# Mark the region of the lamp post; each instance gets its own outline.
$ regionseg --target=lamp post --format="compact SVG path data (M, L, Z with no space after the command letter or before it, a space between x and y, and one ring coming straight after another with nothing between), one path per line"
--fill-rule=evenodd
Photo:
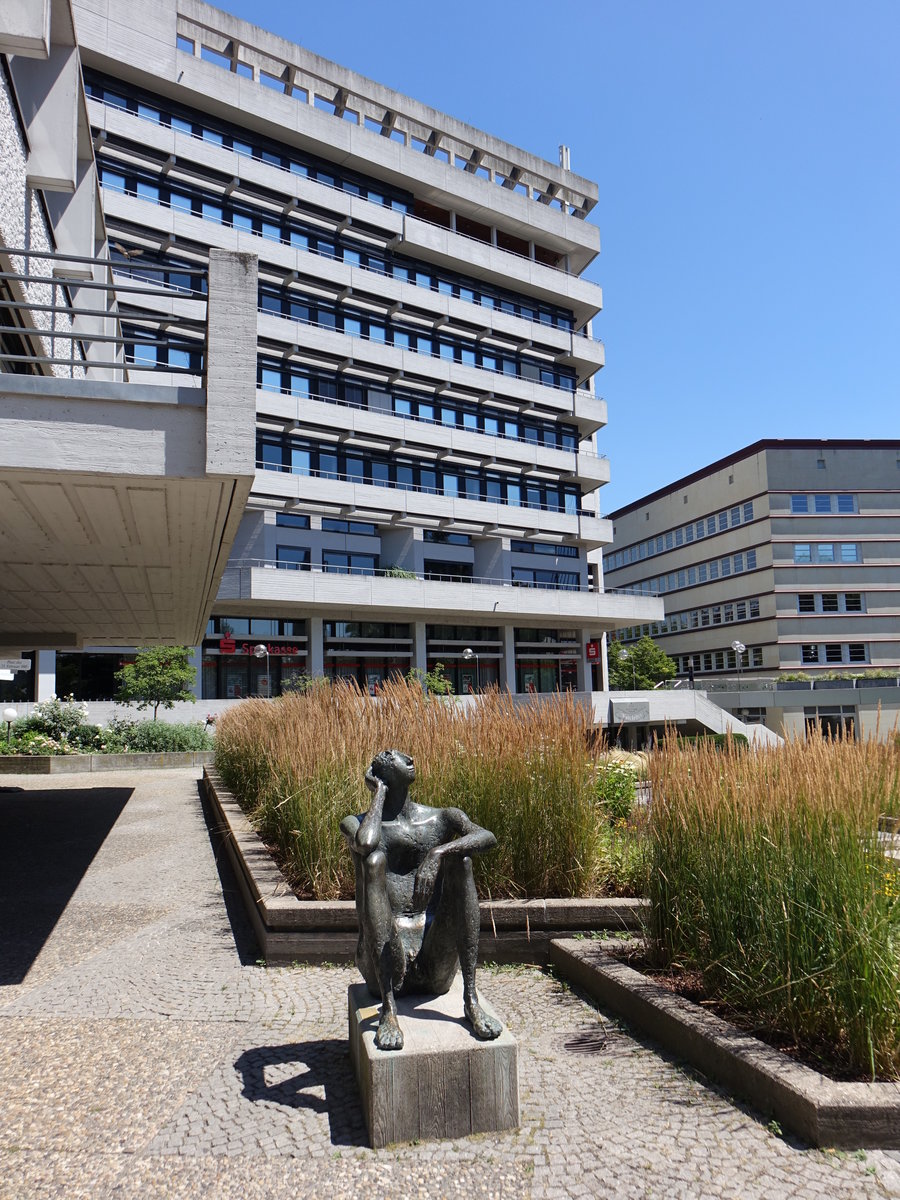
M742 701L742 657L746 649L745 645L740 640L736 639L730 644L736 655L739 681L739 708L741 707Z
M620 657L627 662L631 661L633 677L633 690L636 690L636 665L631 654L629 652L627 648L623 648L620 653Z
M476 691L480 693L480 666L478 654L472 648L465 648L462 653L462 658L466 661L471 661L474 659L476 666Z
M253 654L256 658L261 659L265 657L266 661L267 699L271 699L271 688L270 661L268 648L266 644L259 643L253 648Z
M8 707L3 710L3 719L7 724L7 744L9 747L11 735L11 725L17 718L18 714L16 708Z

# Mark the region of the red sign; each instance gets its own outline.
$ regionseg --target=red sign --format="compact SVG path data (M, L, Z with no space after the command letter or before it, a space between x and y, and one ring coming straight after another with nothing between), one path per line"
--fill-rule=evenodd
M225 654L233 654L235 650L235 639L229 635L227 636L222 636L219 643L219 652Z
M589 662L596 662L600 660L600 642L595 640L596 641L589 641L586 645L586 657Z
M273 643L268 643L265 648L270 656L285 655L297 655L302 652L297 647L289 644ZM255 646L260 643L252 644L248 642L242 642L238 652L249 655L254 653Z

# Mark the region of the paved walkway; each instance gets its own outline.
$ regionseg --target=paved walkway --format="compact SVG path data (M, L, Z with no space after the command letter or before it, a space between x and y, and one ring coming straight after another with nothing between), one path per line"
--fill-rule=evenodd
M523 1123L519 1132L369 1151L346 1052L346 988L356 973L344 968L266 969L258 965L246 925L217 869L192 771L119 773L96 784L75 776L56 781L3 777L0 787L0 1199L137 1200L170 1197L290 1200L381 1197L760 1197L900 1197L900 1154L822 1154L780 1137L755 1116L627 1033L545 975L532 970L482 972L483 987L519 1041ZM588 1053L600 1028L610 1035L602 1050Z

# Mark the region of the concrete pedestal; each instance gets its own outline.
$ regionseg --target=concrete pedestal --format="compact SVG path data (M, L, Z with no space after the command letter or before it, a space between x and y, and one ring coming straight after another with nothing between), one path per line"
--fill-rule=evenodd
M459 1137L474 1133L516 1128L519 1123L517 1044L506 1028L495 1041L478 1042L463 1015L462 982L459 976L446 996L411 996L398 1000L399 1020L405 1043L401 1051L381 1051L373 1044L381 1007L362 982L348 988L350 1049L371 1146L377 1148L399 1141ZM479 993L484 1009L496 1015Z

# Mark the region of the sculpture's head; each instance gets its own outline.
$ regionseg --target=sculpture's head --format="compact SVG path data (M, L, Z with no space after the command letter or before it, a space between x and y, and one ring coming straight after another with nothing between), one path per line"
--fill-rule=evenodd
M396 750L385 750L374 758L371 765L371 772L389 787L395 783L402 783L408 785L415 779L415 770L413 758Z

